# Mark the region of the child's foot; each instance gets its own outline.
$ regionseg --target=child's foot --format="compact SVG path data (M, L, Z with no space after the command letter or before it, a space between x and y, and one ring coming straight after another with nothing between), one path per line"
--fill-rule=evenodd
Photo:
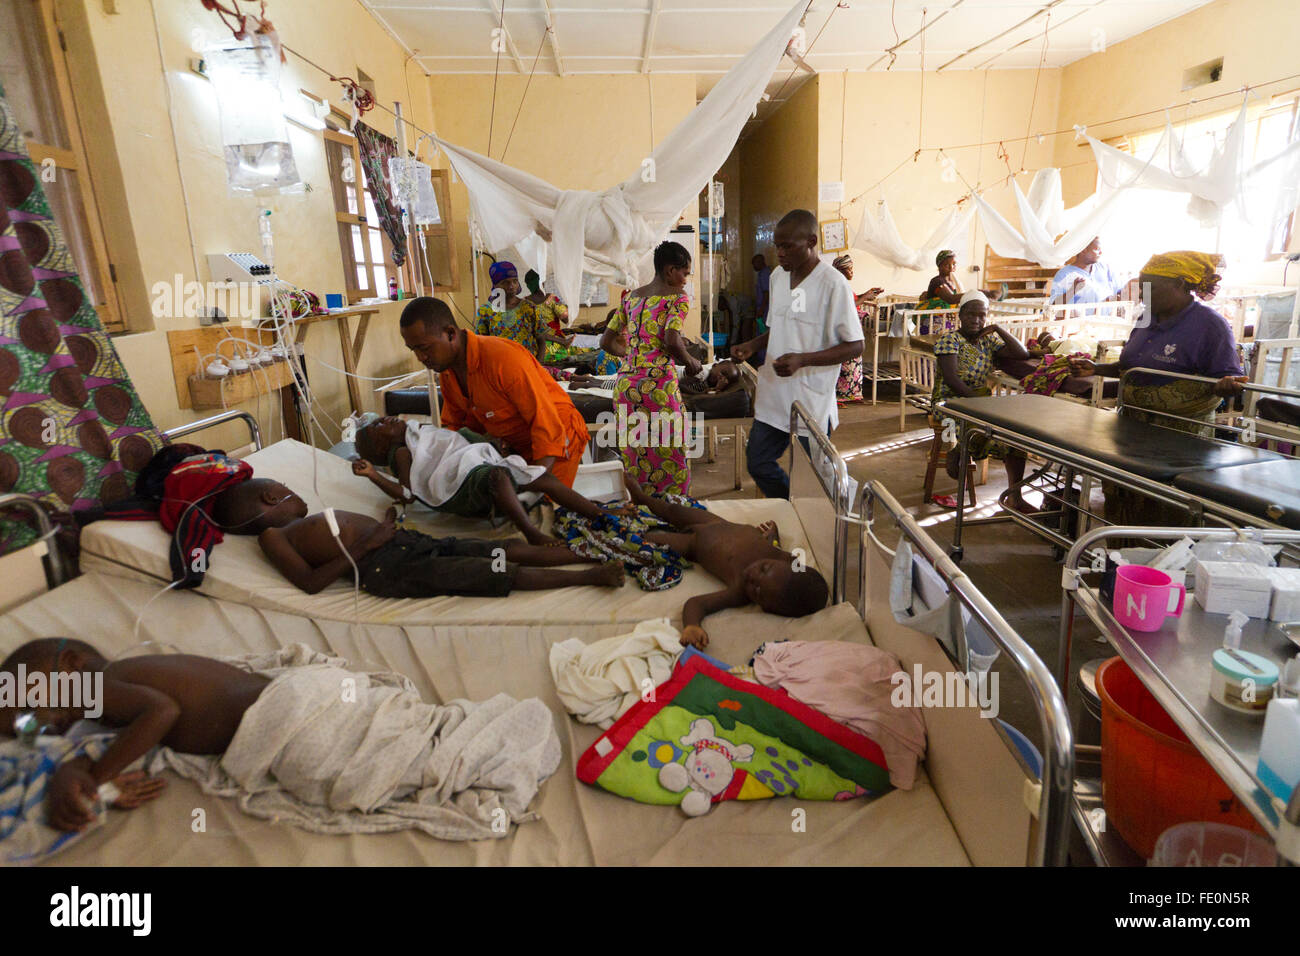
M626 576L622 564L616 560L602 563L599 567L591 569L592 584L598 586L619 588L626 584Z

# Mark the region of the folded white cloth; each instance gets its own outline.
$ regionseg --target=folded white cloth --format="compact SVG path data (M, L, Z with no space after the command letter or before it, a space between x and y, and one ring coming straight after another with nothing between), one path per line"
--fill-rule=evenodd
M208 793L237 798L240 809L254 816L288 822L319 833L374 833L416 828L442 839L502 838L509 834L509 824L538 818L527 810L541 783L559 767L561 749L552 714L538 698L517 701L502 693L483 703L457 699L443 706L425 703L407 677L389 672L364 673L347 670L344 662L299 644L271 653L228 661L273 679L244 716L229 747L223 756L183 755L162 747L150 762L151 773L166 767L196 782Z
M605 730L643 697L643 692L658 686L670 677L676 660L682 649L679 633L665 617L640 623L631 633L608 638L588 645L576 638L553 645L550 654L550 667L561 702L580 722L595 724Z

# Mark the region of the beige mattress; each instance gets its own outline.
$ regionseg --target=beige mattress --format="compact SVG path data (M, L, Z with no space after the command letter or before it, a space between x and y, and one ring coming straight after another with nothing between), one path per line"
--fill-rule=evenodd
M193 783L171 776L163 798L134 811L112 811L108 824L50 861L62 865L464 865L468 864L969 865L962 844L924 771L911 791L894 791L871 801L805 802L783 799L719 804L704 818L688 819L675 808L641 805L576 781L574 760L599 733L568 718L557 699L546 663L550 644L574 636L589 642L621 631L610 624L523 624L472 628L454 624L393 626L312 619L178 591L161 594L147 610L134 637L138 612L158 591L151 583L91 573L0 617L0 658L29 638L64 634L83 638L111 657L146 640L166 642L183 651L215 655L264 651L298 641L348 658L357 666L397 670L411 677L426 699L441 702L460 697L482 699L502 691L518 697L539 696L552 709L565 751L560 770L544 784L535 805L542 819L520 826L506 839L465 843L444 842L415 832L379 835L324 836L243 816L230 802L203 794ZM839 605L797 622L761 615L723 618L711 625L711 652L725 660L742 662L766 639L868 641L866 628L848 605ZM806 831L793 832L791 810L797 806L806 811ZM194 809L206 814L206 833L191 832Z
M394 624L549 623L631 624L665 615L680 621L680 608L688 598L720 589L718 580L698 567L688 570L679 584L665 592L642 592L631 579L619 590L589 587L515 593L505 598L440 597L427 599L384 599L360 593L354 604L354 587L346 578L315 595L307 595L285 580L264 557L254 537L230 535L216 547L200 593L218 599L317 618ZM247 457L257 476L278 479L304 498L313 514L325 505L381 517L392 502L367 480L353 475L349 463L325 452L315 451L306 444L286 439ZM87 526L81 534L82 569L154 582L160 588L170 580L167 534L154 522L102 521ZM809 553L808 564L817 566L798 517L789 502L771 499L710 501L708 508L730 520L754 524L773 519L777 523L782 543L787 549L800 547ZM432 534L483 537L509 537L517 533L511 524L493 528L491 524L432 513L421 506L408 509L408 525Z

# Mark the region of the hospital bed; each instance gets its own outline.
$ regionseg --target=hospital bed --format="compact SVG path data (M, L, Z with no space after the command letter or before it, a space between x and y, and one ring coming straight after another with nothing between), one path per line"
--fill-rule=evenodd
M533 803L541 819L520 825L506 839L461 843L439 841L412 831L381 835L325 836L245 816L229 801L205 795L191 782L170 777L162 798L130 812L112 812L109 822L51 860L53 865L455 865L482 864L570 865L1031 865L1064 863L1066 806L1073 773L1071 736L1062 698L1033 652L885 490L876 484L854 493L843 460L800 407L795 411L812 433L811 454L791 443L792 507L801 525L829 531L833 548L846 550L855 532L858 538L857 606L842 601L799 621L759 613L710 617L711 655L741 663L766 639L874 641L901 657L903 665L943 674L968 667L959 654L955 664L930 637L895 621L888 607L888 562L861 545L864 521L847 506L854 502L879 524L891 519L951 590L952 600L981 623L1031 688L1044 739L1042 773L1034 773L995 720L983 719L975 707L925 707L929 750L912 789L854 801L799 802L805 826L791 827L791 801L776 799L725 803L703 818L689 819L673 807L638 804L576 781L575 761L602 732L564 716L546 664L551 644L574 636L589 642L624 632L626 624L581 619L520 624L362 622L298 615L192 592L159 592L152 582L92 571L0 618L0 656L34 637L68 633L93 643L108 657L169 649L220 656L266 651L297 642L347 658L355 667L393 669L410 677L426 700L484 699L502 691L517 698L538 696L553 710L562 745L562 763ZM196 808L205 811L204 831L192 828ZM844 593L844 575L836 575L836 592Z
M1300 528L1300 461L1250 446L1199 437L1118 413L1033 395L1014 396L951 399L942 404L942 414L957 421L962 469L969 463L969 441L976 432L1062 467L1064 486L1050 489L1057 501L1069 501L1075 481L1079 481L1078 502L1034 517L1007 510L1010 519L1066 549L1073 543L1064 511L1075 511L1086 520L1098 518L1087 509L1094 481L1105 481L1185 511L1193 527L1208 522L1235 527L1253 526ZM964 489L958 488L952 555L961 560L964 519Z
M679 584L667 592L644 592L631 580L621 589L594 588L518 591L504 598L442 597L423 599L378 598L358 591L346 577L313 596L291 585L265 558L254 536L229 535L215 549L199 592L205 596L313 618L395 624L532 624L558 622L627 625L664 615L666 608L676 611L687 598L717 590L717 581L700 568L688 568ZM353 475L348 461L297 441L285 440L255 451L246 458L258 476L279 480L305 499L312 514L327 506L381 517L392 502L369 482ZM171 581L167 535L155 521L101 521L87 525L81 535L81 567L88 571L149 582L157 589ZM805 532L799 517L788 501L766 499L710 501L708 508L729 520L751 524L775 521L784 544L809 550L811 566L831 569L834 563ZM417 505L406 509L408 525L429 534L505 538L516 534L514 527L438 514ZM192 435L200 424L216 425L234 416L215 416L180 432Z

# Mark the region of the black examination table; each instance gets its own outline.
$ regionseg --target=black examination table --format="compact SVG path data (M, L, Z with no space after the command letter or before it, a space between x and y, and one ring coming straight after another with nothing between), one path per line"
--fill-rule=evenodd
M1195 517L1208 513L1229 524L1300 528L1300 461L1285 458L1270 451L1203 438L1106 410L1038 395L1021 395L950 399L936 411L960 423L963 474L968 461L968 437L978 431L1071 469L1077 473L1113 482L1159 500L1185 507ZM954 524L953 554L961 556L962 488L957 489L959 507ZM1019 521L1040 532L1045 530L1029 521ZM1047 535L1060 544L1059 536Z

